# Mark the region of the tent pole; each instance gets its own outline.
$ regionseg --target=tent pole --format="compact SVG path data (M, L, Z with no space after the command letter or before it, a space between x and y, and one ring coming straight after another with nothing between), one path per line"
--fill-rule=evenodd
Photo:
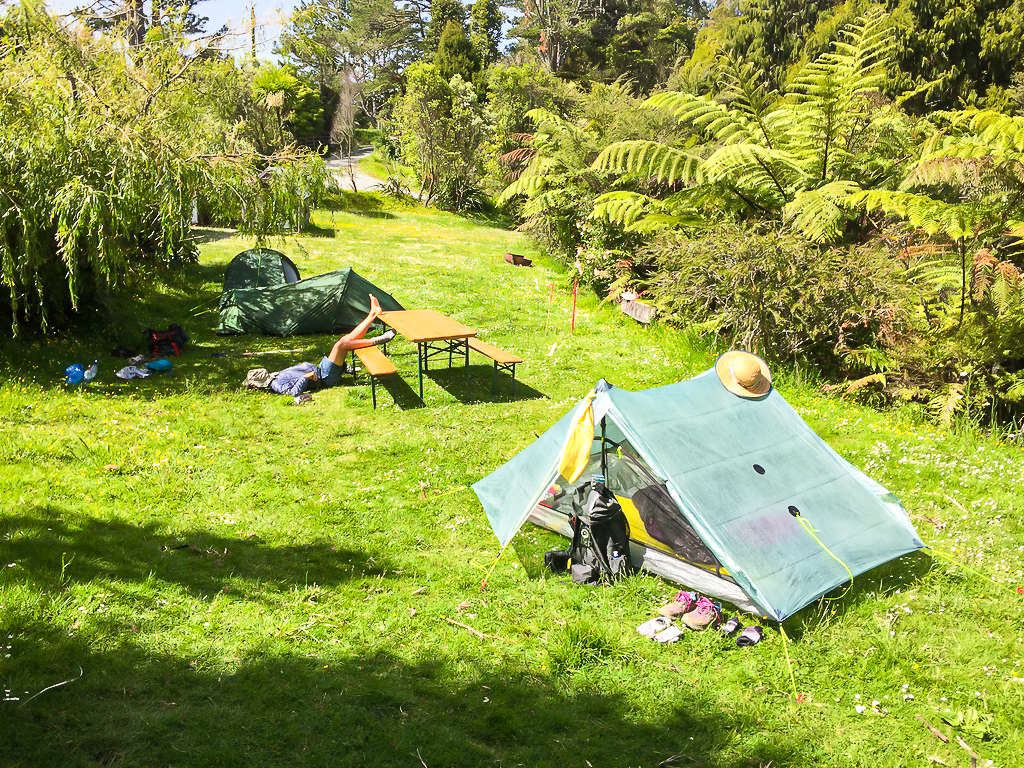
M605 437L606 433L606 418L602 416L601 423L601 472L605 479L606 484L607 482L607 460L606 441Z

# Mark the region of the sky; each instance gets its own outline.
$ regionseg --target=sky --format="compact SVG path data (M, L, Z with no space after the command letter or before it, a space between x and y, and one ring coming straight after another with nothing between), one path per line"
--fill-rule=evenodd
M208 18L207 31L214 31L226 24L229 28L228 46L237 51L239 56L248 52L251 44L251 26L252 10L255 9L257 38L257 54L262 58L272 58L272 46L289 15L297 3L296 0L206 0L196 5L195 12ZM66 13L76 7L87 6L91 0L46 0L46 7L54 13Z

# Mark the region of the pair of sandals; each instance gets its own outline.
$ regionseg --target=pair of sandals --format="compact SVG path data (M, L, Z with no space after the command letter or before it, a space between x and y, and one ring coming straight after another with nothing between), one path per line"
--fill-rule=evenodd
M736 637L735 644L741 648L748 647L757 644L763 639L764 635L763 629L759 626L755 625L744 628L736 616L728 619L719 626L719 631L726 637Z

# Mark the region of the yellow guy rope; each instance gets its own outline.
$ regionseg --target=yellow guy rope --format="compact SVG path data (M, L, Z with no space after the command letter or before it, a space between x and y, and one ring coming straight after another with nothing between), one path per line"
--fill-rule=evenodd
M795 516L804 529L822 549L846 570L849 576L849 583L847 587L841 595L831 598L824 598L830 600L837 600L843 598L849 591L852 587L854 578L852 571L847 564L846 564L825 545L817 535L812 525L804 519L802 515L796 514Z
M1009 585L999 582L986 574L962 563L955 559L953 555L949 554L930 545L927 545L927 549L934 554L939 556L956 566L987 580L999 586L1009 586Z
M781 623L779 625L780 632L783 639L783 647L792 687L794 701L799 699L796 688L794 672L788 652L788 646L789 642L788 637Z

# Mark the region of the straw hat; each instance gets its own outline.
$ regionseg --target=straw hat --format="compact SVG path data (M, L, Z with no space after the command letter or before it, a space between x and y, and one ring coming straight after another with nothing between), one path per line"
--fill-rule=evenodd
M748 352L737 350L733 350L720 356L715 365L715 370L723 385L732 393L745 398L758 398L768 393L772 387L770 371L766 363L760 358Z

